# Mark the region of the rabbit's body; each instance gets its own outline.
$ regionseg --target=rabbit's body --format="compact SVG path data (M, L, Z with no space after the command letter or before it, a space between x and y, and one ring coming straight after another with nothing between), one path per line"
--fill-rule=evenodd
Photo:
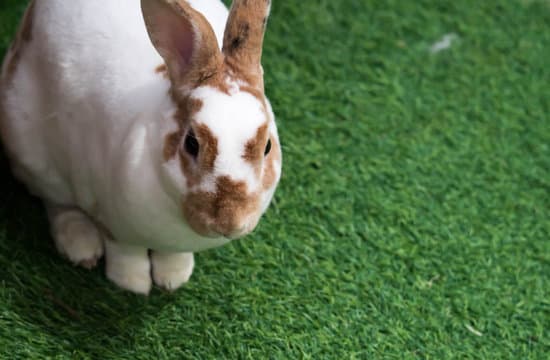
M210 86L199 86L194 93L179 100L173 93L188 86L173 75L177 70L195 59L171 63L160 44L154 47L149 38L139 1L133 0L105 1L79 0L40 0L30 6L16 42L6 57L1 78L0 101L2 137L16 174L32 191L46 201L58 247L75 262L89 264L102 254L103 242L94 238L112 236L115 240L106 242L108 276L121 286L140 292L148 292L151 281L134 285L126 272L148 273L149 259L143 256L147 249L156 250L150 260L159 259L157 272L178 273L175 277L156 281L169 288L175 288L189 277L193 257L181 252L193 252L224 244L229 240L219 232L199 234L206 225L196 219L196 214L185 214L188 221L182 221L182 198L193 199L189 176L205 166L190 171L184 166L189 154L166 156L170 144L166 137L186 131L173 117L192 96L203 103L215 98L221 108L208 110L202 121L214 136L226 136L228 132L239 132L230 138L252 139L263 122L258 116L243 116L243 129L222 123L223 117L236 116L242 107L255 106L253 97L241 92L219 93ZM238 156L224 154L234 145L222 139L216 139L219 153L212 174L201 177L200 190L207 193L222 192L218 180L224 174L247 183L249 191L260 183L249 174L248 164L241 172L235 164ZM228 11L219 0L196 0L188 2L207 19L215 35L212 46L221 49ZM92 238L84 247L94 244L83 256L75 256L55 231L76 217L81 237ZM166 4L193 16L192 28L197 32L197 17L185 4L179 5L174 1L144 0L165 23L180 21L166 10ZM256 211L265 211L280 175L280 155L275 182L267 186ZM150 36L154 37L157 23L151 20ZM268 128L276 142L274 123ZM219 198L215 204L226 204L230 201ZM109 267L121 267L128 269L114 269L109 275ZM167 30L161 29L159 37L165 36ZM221 119L214 123L207 115ZM209 146L201 143L201 152ZM246 227L249 232L255 223ZM102 224L99 231L94 224ZM266 99L267 112L271 111Z
M178 199L165 193L160 174L155 168L162 165L154 161L162 151L162 135L167 127L175 129L177 124L171 119L171 107L166 96L171 84L157 69L164 62L149 40L138 1L42 0L34 4L31 39L23 47L19 64L3 96L8 120L2 123L10 154L14 155L16 173L37 195L55 204L76 205L103 224L124 241L151 247L153 238L156 250L195 251L222 244L228 240L201 237L183 225L177 211ZM221 44L228 11L218 0L192 1L202 6L200 10L214 26ZM165 209L170 211L164 214L157 213ZM56 19L70 19L61 22Z

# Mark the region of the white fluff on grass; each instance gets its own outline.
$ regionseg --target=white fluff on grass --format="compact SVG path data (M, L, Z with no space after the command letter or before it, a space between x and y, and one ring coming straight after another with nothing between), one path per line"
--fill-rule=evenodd
M437 42L433 43L431 47L430 48L430 53L434 54L447 49L451 47L453 42L457 39L459 39L457 35L453 33L449 33L442 36Z

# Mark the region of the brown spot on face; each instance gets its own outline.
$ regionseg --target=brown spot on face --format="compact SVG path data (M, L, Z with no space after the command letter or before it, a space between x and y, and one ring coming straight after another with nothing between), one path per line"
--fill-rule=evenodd
M261 172L261 171L265 149L268 127L268 123L259 128L254 138L248 141L245 147L245 151L242 156L244 160L250 163L253 167L258 176Z
M183 201L183 210L186 218L193 229L198 233L207 236L211 236L222 235L230 237L242 234L251 230L256 224L256 220L249 224L245 223L249 215L257 213L259 204L259 197L255 194L248 194L246 183L239 181L235 181L225 175L216 180L216 192L208 192L200 191L189 194Z
M155 73L160 74L165 78L169 78L168 75L168 70L166 65L165 64L161 64L155 68Z
M17 34L10 48L10 53L6 60L6 76L3 80L10 82L14 74L21 57L25 44L32 40L33 18L34 16L35 0L32 0L28 6L23 17Z
M199 160L202 170L206 172L210 172L213 171L216 158L218 154L218 143L217 138L213 135L207 125L201 124L195 128L195 132L199 140L200 146L200 155Z
M203 105L202 100L194 98L188 97L190 96L179 98L173 94L175 93L172 90L173 98L175 98L178 109L176 113L175 117L180 127L185 127L190 124L193 116L200 111Z
M164 155L164 160L167 161L171 160L176 154L178 150L179 145L181 141L183 134L181 130L180 130L173 133L167 135L165 140L163 153Z

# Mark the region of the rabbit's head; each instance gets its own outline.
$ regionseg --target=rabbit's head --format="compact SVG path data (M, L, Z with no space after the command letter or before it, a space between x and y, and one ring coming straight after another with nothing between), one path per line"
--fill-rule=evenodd
M282 155L273 113L264 92L261 58L263 38L270 7L269 0L233 0L221 51L212 27L204 17L183 0L141 0L142 10L151 41L165 62L166 75L171 83L170 97L173 103L177 130L165 135L163 167L177 186L182 210L182 215L195 232L203 236L235 238L246 234L253 230L270 202L280 177Z

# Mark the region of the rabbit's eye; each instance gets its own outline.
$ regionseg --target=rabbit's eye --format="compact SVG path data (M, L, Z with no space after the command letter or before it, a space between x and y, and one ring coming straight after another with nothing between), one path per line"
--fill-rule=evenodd
M185 139L184 146L185 150L188 154L194 158L198 157L199 149L199 144L192 129L188 132L188 133Z
M264 156L267 156L271 150L272 144L270 138L268 141L264 152Z

